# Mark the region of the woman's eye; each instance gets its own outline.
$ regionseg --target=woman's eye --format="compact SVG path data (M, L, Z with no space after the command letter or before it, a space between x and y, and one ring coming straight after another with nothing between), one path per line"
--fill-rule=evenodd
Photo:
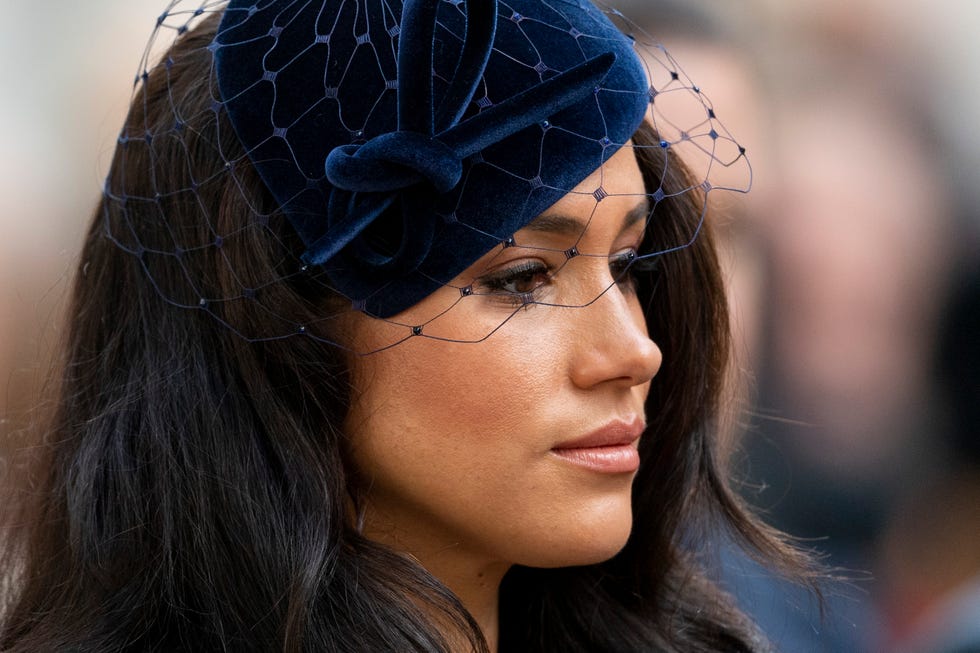
M610 256L610 271L617 284L626 287L635 287L636 277L642 273L655 271L658 266L659 258L644 258L639 256L634 249L629 249Z
M525 304L529 296L543 286L549 283L551 278L548 267L539 261L532 261L523 263L486 275L479 280L479 284L492 294L519 296Z
M633 266L637 259L637 255L634 249L630 249L625 251L617 253L610 257L610 271L617 284L625 286L632 286L635 282Z
M616 279L617 278L628 270L632 263L636 258L636 254L635 250L630 249L623 252L620 252L610 257L610 269Z

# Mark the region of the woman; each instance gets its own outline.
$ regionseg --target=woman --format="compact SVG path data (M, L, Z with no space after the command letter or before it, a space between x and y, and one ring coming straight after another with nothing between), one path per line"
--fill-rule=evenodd
M2 650L652 651L757 651L764 645L700 570L698 542L719 518L776 565L800 567L796 556L743 511L724 484L710 430L722 389L728 350L727 316L710 231L701 225L708 178L692 178L677 160L682 148L706 155L707 166L745 164L740 147L729 160L720 153L730 142L697 87L684 86L672 60L643 62L628 39L588 2L412 2L399 7L347 1L231 3L224 7L172 7L158 19L157 33L177 36L156 65L144 69L82 257L74 292L56 414L36 461L37 487L7 531ZM655 103L673 92L696 98L703 114L683 129Z

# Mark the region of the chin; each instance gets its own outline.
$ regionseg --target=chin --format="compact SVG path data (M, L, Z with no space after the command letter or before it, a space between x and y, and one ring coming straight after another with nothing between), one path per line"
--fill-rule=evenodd
M564 526L550 529L545 538L531 554L518 562L525 566L545 568L580 566L600 563L612 558L621 551L628 541L632 527L632 510L627 506L607 509L596 514L591 512L573 517Z

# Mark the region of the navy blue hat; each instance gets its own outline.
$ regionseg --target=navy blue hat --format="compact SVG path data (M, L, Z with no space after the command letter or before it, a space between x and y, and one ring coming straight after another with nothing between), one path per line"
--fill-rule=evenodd
M260 175L305 244L304 262L322 267L336 289L367 313L387 318L417 303L536 217L582 181L631 138L649 108L650 81L629 40L588 0L412 0L383 2L379 0L231 0L212 44L220 95L236 133Z

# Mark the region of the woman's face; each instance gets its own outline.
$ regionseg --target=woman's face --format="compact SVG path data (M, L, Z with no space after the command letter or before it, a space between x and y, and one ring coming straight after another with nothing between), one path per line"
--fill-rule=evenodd
M404 324L425 324L425 334L452 339L487 331L514 315L482 343L459 343L417 336L384 351L353 360L354 401L347 422L353 460L366 489L365 533L415 555L424 562L435 555L462 555L494 563L549 567L594 563L611 557L625 544L632 525L631 487L637 463L636 442L644 426L644 402L662 356L650 338L633 286L621 273L628 255L639 247L648 210L642 176L629 146L547 211L515 235L516 246L495 249L463 273L453 285L472 285L475 292L434 321L430 319L460 299L458 288L446 287L393 319ZM393 326L358 314L351 326L363 351L391 341ZM531 304L519 309L529 292L535 301L558 304L592 304L576 308ZM571 247L597 256L577 256L567 261L563 252ZM601 185L608 195L598 204L592 193Z

